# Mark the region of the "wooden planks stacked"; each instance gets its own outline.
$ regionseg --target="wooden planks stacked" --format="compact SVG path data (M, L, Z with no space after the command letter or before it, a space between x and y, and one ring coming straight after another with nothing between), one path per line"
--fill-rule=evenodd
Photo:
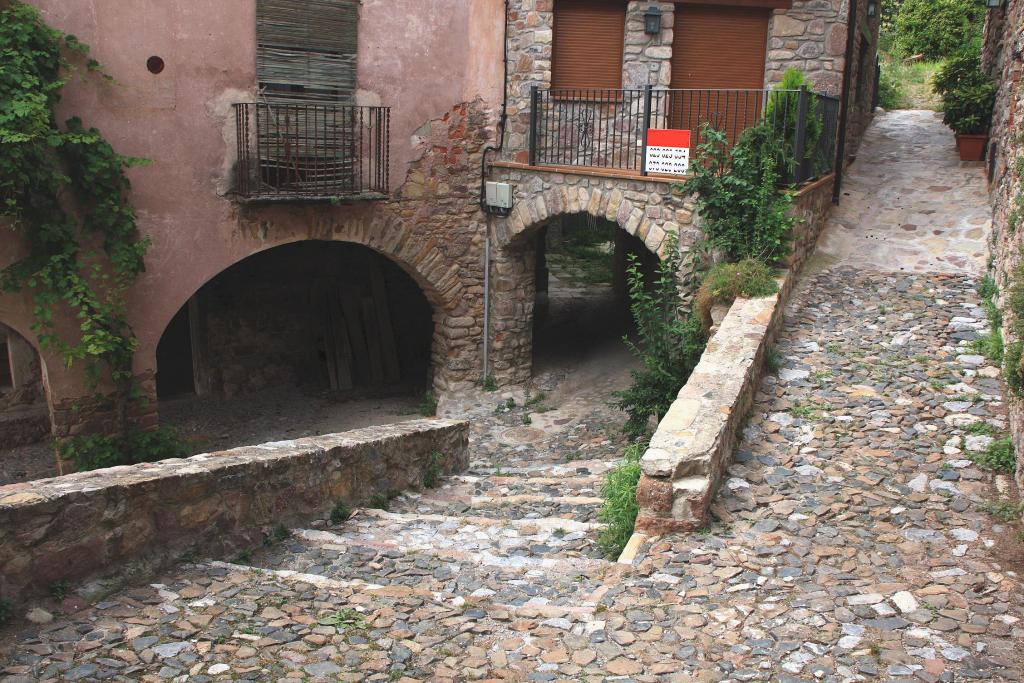
M313 300L326 359L328 382L331 390L348 390L357 387L374 387L395 384L400 380L400 365L385 278L379 262L370 262L368 266L368 282L365 288L346 287L333 280L320 281L314 285Z

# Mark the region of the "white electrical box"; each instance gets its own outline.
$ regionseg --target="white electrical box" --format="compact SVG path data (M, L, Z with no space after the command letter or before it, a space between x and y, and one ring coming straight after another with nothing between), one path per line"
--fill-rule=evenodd
M486 204L490 207L505 210L509 210L513 207L512 187L510 184L497 182L486 182Z

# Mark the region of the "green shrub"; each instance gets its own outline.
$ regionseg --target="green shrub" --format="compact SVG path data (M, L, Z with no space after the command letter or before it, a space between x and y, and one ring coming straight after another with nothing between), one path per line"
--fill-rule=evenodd
M696 195L696 210L702 218L702 229L711 244L724 252L730 262L754 257L767 263L780 259L789 252L793 228L798 220L788 214L793 202L791 193L778 190L780 161L785 157L783 144L777 132L769 125L763 124L746 130L736 145L730 149L725 134L708 126L703 129L704 142L697 147L693 176L680 187L683 193Z
M1016 470L1016 460L1014 448L1011 438L1008 436L994 441L985 452L970 455L972 461L985 469L1010 474Z
M635 255L630 255L627 273L630 306L637 332L637 341L625 340L626 344L642 363L642 368L631 372L633 383L629 388L614 394L618 408L629 414L624 430L635 438L645 434L650 416L663 416L696 366L706 345L707 337L699 319L694 315L681 316L679 310L679 287L676 277L681 261L674 237L669 236L671 241L665 257L658 265L650 288L646 285L641 262Z
M72 463L77 471L86 471L116 466L158 461L167 459L187 457L190 452L189 444L172 428L166 427L151 431L131 430L120 436L103 435L99 434L76 436L59 440L56 444L57 455L62 460Z
M616 558L626 546L634 530L638 509L636 494L641 474L640 460L646 449L646 443L638 442L629 445L626 449L622 463L608 472L602 490L605 502L599 514L599 520L605 524L598 535L598 545L607 558Z
M980 51L965 48L948 59L936 74L933 84L937 93L942 97L944 117L944 122L958 134L985 134L990 127L997 90L997 86L981 68Z
M894 67L894 62L887 60L882 63L881 73L879 82L878 99L879 106L887 110L892 110L904 108L908 99L903 81L899 77L898 72Z
M765 112L765 119L770 122L782 139L784 160L795 160L795 143L797 135L797 114L799 99L799 91L803 86L813 90L813 85L802 71L794 67L785 71L782 79L768 97ZM817 98L812 92L809 103L804 158L808 160L812 158L823 131L823 119L817 112Z
M903 0L895 18L893 36L893 49L899 56L921 55L928 60L942 59L969 45L979 45L986 12L984 0Z

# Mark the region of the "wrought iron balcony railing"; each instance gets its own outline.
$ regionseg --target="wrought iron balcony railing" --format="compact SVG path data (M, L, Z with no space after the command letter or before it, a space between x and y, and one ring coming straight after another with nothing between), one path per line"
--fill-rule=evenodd
M723 132L734 143L744 130L766 121L776 127L802 161L787 173L786 183L801 183L833 171L838 126L839 99L805 90L670 90L648 87L639 89L587 90L534 88L531 94L529 156L531 165L571 166L608 169L645 174L645 141L649 129L682 129L692 131L692 149L702 142L700 132L706 123ZM816 117L822 125L812 134L811 117Z
M235 103L238 163L237 174L237 193L243 200L262 201L357 199L381 199L388 195L390 108L319 104L267 103Z

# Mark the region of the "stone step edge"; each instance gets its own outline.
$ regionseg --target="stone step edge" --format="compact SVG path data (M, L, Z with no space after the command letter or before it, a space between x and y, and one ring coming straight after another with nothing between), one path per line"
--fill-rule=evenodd
M292 530L292 536L317 546L330 549L369 548L377 550L396 550L408 555L423 555L454 562L464 562L480 566L500 568L511 570L540 571L564 574L601 571L606 572L617 567L617 563L606 560L582 557L545 557L501 556L485 551L468 551L453 549L439 549L428 545L418 546L407 546L397 542L360 540L347 538L330 531L303 529Z
M617 564L632 566L642 547L648 542L652 543L659 539L658 537L636 532L634 532L620 554L617 560Z
M549 517L530 519L497 519L484 517L429 514L393 513L377 509L362 508L354 512L349 521L360 515L401 524L409 524L425 522L454 523L460 526L495 527L535 527L539 529L553 531L559 529L563 529L569 532L586 532L603 528L603 524Z
M442 491L429 495L405 496L410 502L425 502L442 504L446 502L456 502L469 505L474 508L501 507L523 503L552 503L577 506L602 506L605 502L603 498L588 496L549 496L530 494L521 494L505 496L460 496L456 495L444 496Z
M399 598L413 596L429 600L437 604L457 608L467 604L504 610L517 617L553 619L562 618L582 622L589 622L596 612L596 605L562 606L534 604L512 605L490 601L484 597L460 596L446 597L442 594L413 587L375 584L359 580L342 580L290 570L263 568L221 561L213 561L196 566L203 566L258 575L270 575L287 583L305 583L324 590L352 590L363 594ZM610 588L603 585L597 592L603 590L598 599Z
M564 463L545 463L525 466L491 467L480 464L478 460L471 463L468 471L463 475L478 476L496 476L517 475L528 478L545 475L537 473L551 472L555 475L562 474L571 474L577 476L601 476L609 469L617 465L621 457L617 460L596 459L575 461ZM573 471L579 468L601 468L600 472L589 475L583 475Z
M525 482L536 485L556 485L597 483L604 479L603 474L583 475L560 477L533 477L494 475L482 475L462 474L448 477L445 481L453 481L467 484L471 484L486 481L499 485L507 484L512 485Z

